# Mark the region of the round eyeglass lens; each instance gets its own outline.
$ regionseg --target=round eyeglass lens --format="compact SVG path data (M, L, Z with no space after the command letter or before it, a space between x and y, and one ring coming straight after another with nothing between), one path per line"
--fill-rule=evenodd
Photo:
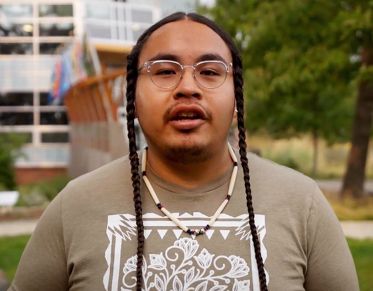
M178 83L181 77L182 68L180 64L171 61L167 62L168 61L159 62L155 62L151 63L148 69L152 82L157 86L163 88L170 88L175 87Z
M222 85L226 79L228 67L221 61L204 61L196 64L195 69L195 77L198 83L202 86L206 88L216 88Z

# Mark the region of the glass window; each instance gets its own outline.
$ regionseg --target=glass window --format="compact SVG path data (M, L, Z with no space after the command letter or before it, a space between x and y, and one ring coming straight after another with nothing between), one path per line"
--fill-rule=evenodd
M133 40L136 41L143 33L144 31L145 33L145 28L137 28L133 30Z
M52 106L62 108L60 109L64 108L64 105L62 104L53 104L53 100L49 92L41 92L39 96L39 105L42 106Z
M1 22L0 25L0 37L6 36L7 35L7 31L3 24Z
M73 5L69 4L52 5L48 4L40 4L39 7L39 16L42 17L72 17L73 15Z
M40 115L40 124L45 125L63 125L68 124L68 120L66 112L57 111L55 112L41 112Z
M10 93L0 94L0 106L22 106L29 105L29 106L33 105L33 93L19 93L14 92Z
M14 54L25 55L29 55L33 53L33 47L32 43L1 43L0 46L0 54L6 54L4 55Z
M109 5L106 3L97 3L91 4L93 3L87 3L86 12L87 18L104 19L110 20L110 5Z
M97 38L111 39L111 29L109 25L109 22L107 25L91 24L91 23L86 25L86 29L87 33L90 37Z
M55 132L51 133L42 133L41 138L42 143L68 143L69 141L69 134L66 132Z
M30 4L2 4L4 5L0 5L0 11L7 17L32 17L33 15L33 6Z
M17 36L26 37L33 36L33 25L30 23L13 23L9 22L7 23L0 23L0 36Z
M0 112L0 125L32 125L33 123L33 113L31 112Z
M133 9L132 12L132 22L153 23L152 13L151 11L147 11L135 9Z
M41 107L42 106L46 106L50 105L49 97L49 93L47 92L42 92L44 93L40 93L40 97L39 98Z
M44 23L39 25L39 32L40 36L73 36L74 31L74 27L73 23Z
M46 54L51 55L59 53L57 51L57 49L60 47L62 47L63 43L40 43L39 46L39 53L42 54Z
M32 143L32 133L30 132L16 132L8 133L0 132L0 140L5 139L3 138L8 137L7 139L10 137L13 141L13 139L20 142L21 144L26 143Z

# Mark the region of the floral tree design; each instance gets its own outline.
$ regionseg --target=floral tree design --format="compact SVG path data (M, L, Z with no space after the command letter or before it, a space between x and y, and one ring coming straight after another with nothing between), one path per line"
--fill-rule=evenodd
M166 249L165 253L154 254L150 254L148 259L144 257L143 272L144 285L143 290L155 290L159 291L168 290L178 291L185 290L206 291L235 290L233 291L245 290L249 290L250 282L248 275L250 270L245 260L238 256L233 255L229 256L215 255L210 253L204 247L201 251L197 240L189 238L182 238L175 241L173 245ZM126 261L123 268L122 291L127 291L132 290L136 283L136 256L133 256Z

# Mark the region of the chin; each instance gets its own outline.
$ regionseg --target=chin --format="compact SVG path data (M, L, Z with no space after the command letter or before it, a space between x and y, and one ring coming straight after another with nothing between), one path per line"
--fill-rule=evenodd
M208 159L210 155L210 153L208 145L202 143L190 142L181 143L170 145L165 146L164 152L168 159L178 162L188 163L195 162L200 162L204 161Z

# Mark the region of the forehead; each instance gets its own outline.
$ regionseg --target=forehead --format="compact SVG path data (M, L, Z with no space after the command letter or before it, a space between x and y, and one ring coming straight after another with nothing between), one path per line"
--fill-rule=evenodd
M166 24L155 31L154 31L145 44L140 54L139 63L142 63L150 59L155 58L159 55L173 55L178 58L180 62L187 63L195 62L200 56L208 54L217 55L230 63L232 59L231 54L229 49L225 43L219 35L206 25L190 20L186 19Z

